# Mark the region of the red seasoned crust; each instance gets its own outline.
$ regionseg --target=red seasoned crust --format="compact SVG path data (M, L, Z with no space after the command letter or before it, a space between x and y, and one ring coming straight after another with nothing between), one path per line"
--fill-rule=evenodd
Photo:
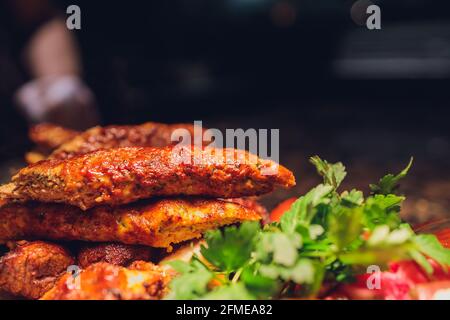
M75 278L70 274L66 274L58 281L56 285L41 298L43 300L154 300L163 298L167 291L167 285L171 278L171 275L157 266L150 263L139 263L138 268L126 268L102 262L92 265L81 271L79 275Z
M277 186L290 187L295 186L295 179L292 172L270 160L261 159L242 150L187 147L171 147L162 148L128 147L96 151L64 160L48 159L24 168L12 178L12 183L0 187L0 194L5 198L21 200L35 200L45 202L65 203L77 206L84 210L99 205L118 205L156 196L196 195L209 197L230 198L258 195L270 192Z
M138 244L156 247L169 247L173 244L200 237L205 231L226 225L248 221L260 220L259 214L253 210L235 203L213 199L185 198L177 199L157 199L135 203L118 207L102 206L94 208L84 212L77 207L59 204L31 203L6 205L0 208L0 241L24 239L78 240L100 242L119 242L127 244Z
M50 156L50 158L64 159L94 151L101 149L110 149L110 148L139 146L144 147L163 147L177 143L172 141L171 136L174 131L178 129L184 129L192 137L194 137L194 130L195 126L191 124L167 124L152 122L148 122L138 125L114 125L103 127L98 126L90 129L78 135L74 138L59 146ZM199 128L199 133L202 134L203 130Z
M74 260L71 256L68 251L61 246L41 241L31 242L30 243L22 241L12 250L4 256L0 258L0 291L8 292L13 295L32 299L36 299L40 297L52 287L69 266L74 264Z

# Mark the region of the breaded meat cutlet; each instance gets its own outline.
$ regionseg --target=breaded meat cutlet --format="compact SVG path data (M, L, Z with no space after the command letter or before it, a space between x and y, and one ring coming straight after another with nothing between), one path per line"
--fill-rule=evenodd
M39 124L32 127L29 132L29 137L38 147L34 150L26 153L25 158L28 164L32 164L50 157L60 159L70 158L76 155L84 154L95 150L131 146L162 147L178 143L172 140L172 134L178 129L183 129L175 136L182 140L187 134L193 138L195 125L182 123L178 124L167 124L152 122L148 122L138 125L113 125L104 127L98 126L89 129L83 132L73 130L47 123ZM198 132L203 135L204 130L199 127Z
M68 251L61 246L54 244L41 241L31 242L20 241L15 248L0 258L0 291L6 292L13 295L23 297L30 299L37 299L50 289L51 289L56 282L66 271L69 266L74 264L74 260Z
M115 125L103 127L98 126L90 129L82 133L71 140L59 146L50 156L50 158L64 159L94 151L101 149L107 149L121 147L163 147L178 143L178 141L172 141L172 134L178 129L184 129L184 133L189 135L189 137L194 137L194 130L195 126L191 124L167 124L152 122L148 122L138 125ZM198 133L203 134L200 128Z
M171 274L157 266L150 263L137 263L135 269L132 265L128 268L123 267L101 262L92 265L83 270L75 277L70 274L65 274L57 283L53 288L43 295L42 300L155 300L163 298L167 292L167 285L171 278Z
M12 182L0 187L0 194L3 199L14 199L20 201L31 200L71 204L85 210L98 205L120 205L151 197L160 196L195 195L208 197L229 198L258 195L270 192L277 186L290 187L295 185L295 179L291 171L270 160L262 159L243 150L229 149L204 149L191 146L177 147L160 148L130 147L101 150L64 160L46 160L22 169L12 178Z
M0 208L0 240L29 239L76 240L102 242L119 242L127 244L138 244L164 248L169 248L173 244L200 237L205 231L227 225L247 221L255 221L260 219L259 214L251 209L235 203L213 199L185 198L176 199L154 199L117 207L103 206L97 207L85 212L76 207L59 204L31 203L6 205Z

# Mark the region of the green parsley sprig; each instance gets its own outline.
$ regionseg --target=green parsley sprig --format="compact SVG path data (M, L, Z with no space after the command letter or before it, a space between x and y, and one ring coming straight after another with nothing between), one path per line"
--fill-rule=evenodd
M201 248L201 257L195 256L189 263L178 261L169 263L180 274L171 281L169 299L264 299L290 297L317 297L324 282L335 283L351 281L366 266L375 264L384 267L388 262L406 259L415 260L429 275L434 271L426 257L434 259L445 269L450 265L450 250L443 247L434 235L415 234L410 226L402 221L399 215L400 209L405 197L395 193L401 179L405 177L412 164L412 159L404 170L397 175L389 174L380 179L379 183L370 185L371 195L365 198L362 191L354 190L338 192L339 186L347 174L343 163L330 163L315 156L310 160L323 178L323 182L295 201L279 221L262 226L255 222L245 222L240 227L232 226L219 230L210 231L205 234L206 245Z

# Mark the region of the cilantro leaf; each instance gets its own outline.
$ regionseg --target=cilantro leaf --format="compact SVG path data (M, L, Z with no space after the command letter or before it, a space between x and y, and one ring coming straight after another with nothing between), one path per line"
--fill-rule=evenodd
M335 191L339 186L345 177L346 173L344 165L340 162L335 163L333 164L326 161L317 156L310 157L310 162L315 166L318 173L323 177L325 185L332 185Z
M361 207L351 208L342 207L337 209L330 215L329 228L329 237L336 246L338 250L342 250L359 238L362 228L362 211Z
M391 231L387 225L378 225L373 231L369 239L360 247L354 250L339 255L339 259L346 264L359 265L366 265L375 264L384 265L392 261L407 259L411 258L411 252L415 247L411 240L414 235L412 229L404 225Z
M264 263L270 263L272 262L286 266L292 266L296 262L298 255L298 250L301 246L301 236L294 233L288 234L280 232L269 232L265 233L261 233L255 253L255 259Z
M432 266L425 256L419 251L414 249L411 249L409 253L413 260L425 270L428 275L432 274L434 270Z
M168 263L170 265L177 271L182 273L169 283L170 293L164 298L170 300L176 299L177 300L196 299L204 295L208 290L208 284L213 277L213 273L206 268L200 261L195 260L189 264L181 261L176 261Z
M419 251L429 257L436 261L444 267L450 266L450 249L445 248L438 240L435 235L429 234L420 234L413 237L413 241Z
M339 255L339 260L348 265L361 266L366 266L370 265L375 264L382 266L386 266L388 262L403 260L410 258L409 252L412 247L411 243L407 242L402 244L393 246L365 247L359 248L358 250L346 252Z
M306 225L310 224L318 210L318 206L322 204L328 204L330 200L328 196L334 188L331 186L321 184L311 190L305 195L301 197L294 202L289 210L282 215L280 222L281 228L283 232L289 233L294 232L297 226L302 224Z
M376 184L371 184L369 185L370 189L373 194L380 194L385 195L394 193L395 191L398 187L399 180L400 180L406 176L413 163L413 158L412 156L407 166L398 174L397 175L389 174L380 179L378 185Z
M314 274L313 281L307 285L309 288L308 292L309 290L310 295L315 295L319 292L322 287L322 284L325 277L325 267L321 262L313 260L308 260L311 261L314 269Z
M370 237L367 241L367 245L370 247L383 246L396 245L404 243L410 239L414 235L413 231L409 228L403 227L397 228L391 231L388 225L378 225L373 231Z
M281 286L281 281L274 281L274 280L264 276L259 273L258 268L259 265L255 265L251 268L245 268L242 274L240 279L245 285L248 291L253 295L259 299L266 299L272 296L278 292Z
M400 196L397 196L393 194L387 195L375 195L367 198L364 207L364 222L365 226L372 230L379 225L388 225L392 229L396 228L401 224L401 220L399 215L400 207L405 198Z
M183 274L188 273L194 270L193 266L190 264L184 261L180 260L175 260L167 262L167 265L171 266L175 271L181 274Z
M202 297L203 300L251 300L256 298L246 289L245 284L238 282L240 283L233 283L229 285L225 286L221 286L216 288Z
M405 199L406 198L402 196L398 196L394 194L390 194L386 195L375 195L367 198L366 201L366 208L370 208L371 206L375 205L379 207L383 210L388 212L392 211L398 213L400 210L401 205Z
M222 231L218 230L211 231L206 233L205 238L208 246L202 246L201 253L207 260L222 271L230 272L235 271L244 265L246 261L248 261L254 248L254 244L256 236L260 230L260 226L258 222L245 222L240 227L232 226L226 228Z
M260 273L264 276L274 279L282 279L285 281L292 281L299 284L303 284L305 283L312 284L315 279L315 269L313 264L310 259L304 259L302 258L296 262L293 266L289 267L282 266L274 264L260 266Z
M353 189L349 192L345 190L341 195L342 206L343 205L352 208L352 207L361 206L364 201L364 197L363 192L355 189Z

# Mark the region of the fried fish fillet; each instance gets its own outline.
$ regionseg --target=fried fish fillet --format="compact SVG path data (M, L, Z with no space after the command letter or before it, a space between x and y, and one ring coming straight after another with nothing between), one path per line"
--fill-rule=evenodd
M204 149L191 146L187 147L174 146L162 148L128 147L96 151L64 160L49 159L21 169L12 179L12 183L0 187L0 195L5 199L15 199L21 201L32 200L71 204L85 210L101 204L116 205L125 204L141 199L158 196L194 195L224 198L234 198L257 195L271 192L276 186L289 187L295 185L295 179L291 171L270 160L262 159L243 150L229 149Z
M34 142L39 148L51 151L59 147L64 143L69 141L79 134L80 132L49 123L43 123L32 126L29 132L29 136L30 140Z
M134 146L139 147L163 147L177 143L172 141L171 136L173 132L178 129L184 129L192 137L194 137L194 125L190 124L167 124L152 122L148 122L138 125L115 125L103 127L98 126L90 129L84 132L63 144L58 147L50 156L50 158L64 159L72 157L76 155L82 154L101 149L107 149L121 147L130 147ZM203 134L202 129L198 133Z
M198 238L207 230L248 220L259 220L260 216L255 211L235 203L211 199L183 199L155 199L118 207L103 206L97 207L85 212L76 207L67 205L38 203L14 204L6 205L0 208L0 240L32 239L75 240L102 242L119 242L127 244L138 244L171 249L170 245L191 239Z
M42 241L30 242L19 242L16 247L4 256L0 258L0 291L31 299L38 299L53 286L62 274L66 271L69 266L74 264L74 260L71 256L69 252L59 245L48 243Z
M77 278L70 274L65 274L52 289L43 295L42 300L155 300L163 298L167 291L167 285L171 278L170 273L150 263L141 262L134 267L133 265L128 268L123 267L101 262L92 265L81 271Z
M149 261L152 256L152 249L146 246L130 245L119 243L95 243L84 246L79 250L77 258L78 264L81 268L85 268L92 264L99 262L105 262L116 265L127 266L131 263L137 260Z

